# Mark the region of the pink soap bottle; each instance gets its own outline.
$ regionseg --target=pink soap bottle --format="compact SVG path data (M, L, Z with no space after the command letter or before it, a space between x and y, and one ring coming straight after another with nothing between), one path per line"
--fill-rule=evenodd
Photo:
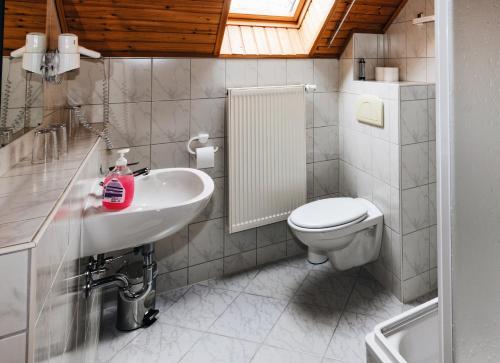
M104 189L103 192L103 199L102 204L106 209L115 210L119 210L124 209L130 206L133 200L134 194L134 177L132 172L127 165L127 159L123 156L130 151L128 149L122 149L117 151L120 156L116 162L116 166L106 177L103 184Z

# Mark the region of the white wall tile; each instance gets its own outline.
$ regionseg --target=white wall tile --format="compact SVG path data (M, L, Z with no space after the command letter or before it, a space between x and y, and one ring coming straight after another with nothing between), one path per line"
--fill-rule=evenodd
M403 145L421 142L428 141L429 137L428 129L427 108L427 100L421 100L419 101L407 101L401 102L401 141Z
M314 129L306 129L306 163L310 163L314 162Z
M338 193L339 189L339 183L338 179L339 171L339 167L338 160L332 160L330 161L326 161L315 163L313 164L314 176L314 196L317 197L330 194Z
M394 144L390 144L390 183L392 187L399 188L400 186L401 169L400 158L400 151L401 149L399 145Z
M339 150L338 143L339 138L337 126L328 126L324 127L314 128L314 162L336 159L338 159Z
M160 274L188 267L188 228L186 227L175 234L155 243L155 255L158 266L158 273Z
M223 245L224 235L223 220L220 219L213 220L189 225L189 265L194 265L224 257L223 256Z
M192 266L189 267L188 278L188 283L191 284L210 279L221 277L223 274L223 259L218 259L216 260L207 262Z
M257 250L253 250L237 254L224 258L224 275L232 274L252 268L256 266L257 262Z
M179 270L170 272L158 275L157 280L157 291L162 292L168 291L174 289L188 285L188 268Z
M28 284L28 251L22 252L14 253L0 256L0 272L3 277L2 288L2 294L0 294L0 318L2 322L0 325L0 336L7 335L27 328Z
M429 226L429 196L428 185L406 190L402 191L402 230L404 234L410 233Z
M259 265L268 263L282 259L286 257L286 242L282 242L280 243L274 244L261 248L257 248L257 264Z
M339 109L338 102L338 93L334 92L329 93L314 93L314 127L329 126L338 124Z
M391 249L392 257L392 271L395 276L399 279L401 279L402 254L402 236L396 232L392 231L391 243L392 243Z
M428 119L429 127L428 125L429 131L429 140L436 140L436 100L434 99L429 99L428 102Z
M427 82L435 83L437 74L436 73L436 63L435 58L428 58L427 57L426 62Z
M417 26L410 22L406 22L407 30L406 28L407 36L407 54L406 56L410 58L415 57L426 57L427 51L427 35L426 26Z
M190 132L191 136L197 136L200 132L209 133L210 138L224 137L225 103L225 98L221 98L217 99L207 99L191 100L191 111Z
M184 142L179 142L177 143L173 143L159 144L151 145L151 167L154 169L166 168L185 167L189 167L189 155L187 151L186 146Z
M85 104L102 104L103 100L103 82L105 79L104 71L106 71L106 78L109 74L109 59L105 59L104 61L85 58L80 59L80 68L72 72L68 73L67 90L68 88L68 96L70 104L84 105Z
M205 208L192 222L197 222L207 220L211 220L217 218L221 218L224 216L225 206L225 178L213 178L214 184L214 191L212 196L208 204Z
M184 100L182 101L157 101L152 103L152 131L151 142L154 144L181 141L185 141L189 139L190 105L190 100Z
M307 84L314 84L314 71L313 60L309 59L287 59L286 62L286 81L288 85Z
M406 21L410 21L417 17L419 13L421 13L425 14L426 8L426 0L410 0L405 7L405 19Z
M146 59L136 58L132 59L110 59L109 99L111 103L151 101L151 59Z
M387 184L374 178L372 179L373 187L373 192L372 190L373 196L373 202L380 210L384 216L390 216L391 210L391 187ZM390 220L385 220L385 224L390 225Z
M388 50L388 58L407 58L406 47L406 24L402 23L395 23L390 26L387 32Z
M372 166L371 164L372 175L387 184L390 184L391 180L391 145L386 141L374 138L371 141L371 148Z
M427 100L428 96L428 86L422 85L417 85L415 86L401 86L400 89L400 93L401 101Z
M407 235L403 236L403 268L402 272L403 280L406 280L429 270L430 256L429 258L430 244L430 233L429 228L426 228Z
M191 68L189 59L175 58L170 59L164 58L154 58L153 62L152 83L153 101L168 100L173 100L190 99L190 93L191 75L190 77Z
M286 78L287 79L286 67L287 65L286 60L282 59L258 59L258 86L279 86L287 84Z
M433 184L429 184L429 225L433 225L437 224L437 189L436 191L437 184L435 183L431 183Z
M353 36L354 44L354 53L353 58L378 58L378 34L370 34L358 33Z
M429 183L435 183L436 181L437 164L436 163L436 143L436 141L429 142Z
M228 59L226 62L226 84L227 88L249 87L253 87L257 86L258 82L258 71L257 60Z
M338 65L338 60L334 59L314 59L314 80L317 86L317 92L332 92L338 90L338 74L339 70Z
M429 180L429 144L426 142L421 143L406 145L402 147L401 177L402 183L402 188L405 189L411 188L428 184Z
M151 142L151 102L142 102L138 103L110 104L110 130L111 140L114 148L119 148L123 147L149 145Z
M227 256L248 251L256 248L256 230L255 228L231 234L228 231L228 229L226 225L224 240L224 255Z
M426 82L427 78L427 58L407 58L407 74L406 79L409 81Z
M395 188L391 187L391 212L390 216L391 220L390 225L393 230L398 233L401 232L401 194L400 190Z
M429 271L428 271L402 282L403 302L408 303L424 295L430 291L430 278Z
M426 51L427 57L435 57L435 23L433 22L427 24L426 43Z
M286 241L287 237L287 227L286 222L279 222L263 226L257 228L257 247L263 247L268 245Z
M191 59L191 99L204 98L216 98L225 97L226 93L226 64L224 59Z
M437 267L437 225L435 225L430 227L430 267L431 269Z
M3 361L11 363L21 363L26 362L26 333L21 333L0 340L0 353Z

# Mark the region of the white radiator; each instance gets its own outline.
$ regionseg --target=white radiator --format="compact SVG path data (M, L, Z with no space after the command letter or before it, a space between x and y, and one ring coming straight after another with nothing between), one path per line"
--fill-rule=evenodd
M285 220L292 211L305 203L307 194L306 185L306 130L305 91L304 86L286 86L284 87L264 87L229 89L228 116L229 233L232 233L280 221Z

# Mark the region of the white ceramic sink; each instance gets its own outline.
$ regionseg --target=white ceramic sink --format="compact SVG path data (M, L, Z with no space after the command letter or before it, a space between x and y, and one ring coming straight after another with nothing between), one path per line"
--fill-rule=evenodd
M135 192L133 204L122 211L109 211L102 207L100 198L94 198L85 210L83 221L83 254L87 256L114 251L126 248L130 248L157 241L175 233L184 227L196 217L207 205L214 191L214 182L206 173L195 169L181 168L152 170L148 176L140 176L135 179Z

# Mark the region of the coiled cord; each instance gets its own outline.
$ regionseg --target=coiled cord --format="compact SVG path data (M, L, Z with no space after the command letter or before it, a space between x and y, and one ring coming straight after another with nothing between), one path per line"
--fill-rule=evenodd
M106 66L105 62L102 57L100 60L103 66L103 78L102 82L103 96L103 129L99 131L95 129L85 116L83 114L80 106L68 95L69 101L72 105L69 105L73 111L75 116L80 124L85 128L95 134L102 137L107 149L110 150L112 149L112 142L110 137L109 126L109 117L110 113L109 108L109 92L108 79L106 71Z
M10 129L14 131L14 132L30 124L31 116L32 94L33 87L31 83L32 73L30 72L26 72L25 104L24 108L20 110L13 121L11 125L7 126L7 121L9 108L10 98L12 90L12 82L10 79L11 62L12 58L9 58L9 65L2 100L2 106L0 114L0 129Z

